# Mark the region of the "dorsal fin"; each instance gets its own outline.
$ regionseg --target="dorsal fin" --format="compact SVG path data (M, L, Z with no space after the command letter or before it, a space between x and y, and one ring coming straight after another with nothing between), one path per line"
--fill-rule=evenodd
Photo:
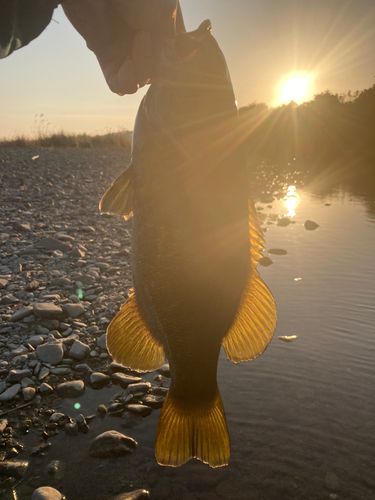
M107 348L114 361L126 367L140 371L152 371L163 365L165 361L165 357L163 348L154 338L147 327L139 311L134 293L132 293L127 301L109 325L107 332Z
M274 299L268 288L260 277L256 267L260 258L264 243L264 238L253 203L249 199L249 224L250 242L251 262L250 271L235 319L230 329L223 340L223 345L228 359L234 363L238 363L255 359L257 357L262 354L272 338L275 329L277 317L276 307Z

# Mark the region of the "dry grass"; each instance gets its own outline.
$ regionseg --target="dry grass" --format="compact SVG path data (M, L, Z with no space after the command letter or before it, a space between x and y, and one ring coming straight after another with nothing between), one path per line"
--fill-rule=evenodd
M124 130L113 131L109 130L103 134L91 134L81 133L83 134L68 133L61 131L57 133L50 130L50 124L45 118L43 114L35 116L33 131L31 136L19 135L9 138L0 138L0 147L20 147L43 148L78 148L101 149L129 149L131 146L131 132Z

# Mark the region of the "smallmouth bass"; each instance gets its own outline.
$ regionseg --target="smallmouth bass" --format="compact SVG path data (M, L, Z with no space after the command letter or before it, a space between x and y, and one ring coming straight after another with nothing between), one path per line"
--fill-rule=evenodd
M195 32L178 34L173 40L165 40L158 53L156 77L140 105L134 129L131 164L114 182L102 198L99 208L103 212L133 217L132 262L134 292L111 323L107 333L107 348L115 361L135 370L150 371L157 369L168 359L171 373L171 385L160 415L155 448L156 459L160 465L179 466L194 457L214 467L227 465L230 454L230 443L224 410L216 379L219 352L223 344L227 357L234 363L252 360L262 353L272 338L276 323L276 307L271 293L260 278L256 268L263 245L263 236L253 204L249 199L248 173L239 138L237 107L225 59L211 32L210 22L205 20Z

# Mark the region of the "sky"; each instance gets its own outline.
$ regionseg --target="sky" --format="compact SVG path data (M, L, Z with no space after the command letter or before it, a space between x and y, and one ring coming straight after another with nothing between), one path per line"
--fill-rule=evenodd
M239 107L255 102L264 102L271 106L280 104L283 93L283 85L293 77L305 78L306 91L300 100L310 100L315 94L330 89L334 94L370 88L375 82L375 0L180 0L187 29L192 31L206 18L212 21L212 33L218 41L226 57ZM74 132L101 133L126 129L132 130L135 117L144 89L131 96L118 97L109 90L94 55L87 48L85 42L70 24L60 6L54 13L53 20L40 37L0 62L0 137L12 138L19 134L30 136L36 133L38 128L48 132Z

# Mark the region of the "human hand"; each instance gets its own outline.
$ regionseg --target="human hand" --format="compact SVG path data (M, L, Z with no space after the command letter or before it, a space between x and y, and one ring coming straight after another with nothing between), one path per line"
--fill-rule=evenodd
M153 43L151 34L160 19L161 10L165 4L165 0L102 0L65 0L62 5L69 20L86 41L88 48L94 52L97 58L110 89L119 95L132 94L149 82L153 73ZM178 0L169 0L175 7L176 31L185 31L181 10Z

